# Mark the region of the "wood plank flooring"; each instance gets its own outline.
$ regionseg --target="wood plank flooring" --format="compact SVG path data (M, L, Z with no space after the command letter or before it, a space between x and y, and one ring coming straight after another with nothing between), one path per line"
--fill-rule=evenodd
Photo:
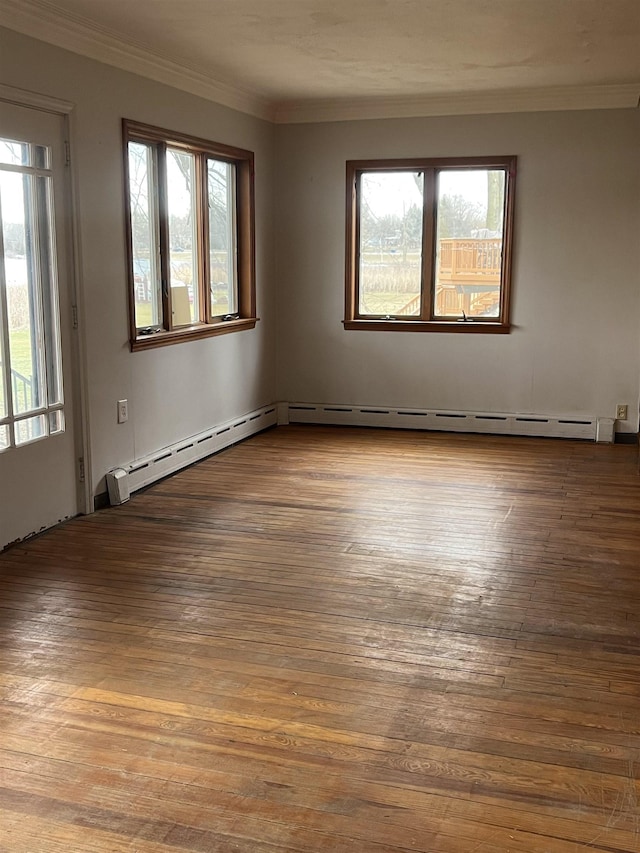
M334 853L555 853L640 851L640 485L636 448L580 442L293 426L271 430L158 484L120 507L75 520L0 556L0 850L7 853L270 853L330 851Z

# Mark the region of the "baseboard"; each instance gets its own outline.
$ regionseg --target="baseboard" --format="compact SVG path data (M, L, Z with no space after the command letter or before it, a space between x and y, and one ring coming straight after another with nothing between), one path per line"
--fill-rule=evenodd
M638 433L620 432L615 432L615 444L621 444L634 445L638 444Z
M285 402L266 406L211 428L121 467L126 472L129 489L132 493L276 424L293 423L305 423L457 432L595 440L598 429L598 419L594 417L565 417L556 415L477 412L370 406L356 406L340 404L322 404L302 402L290 403ZM638 438L635 433L615 433L615 443L637 443ZM109 505L108 494L102 493L95 496L93 507L97 510Z
M278 422L277 408L274 404L266 406L212 427L204 432L192 436L147 456L120 467L126 473L129 492L133 493L186 467L264 430ZM102 503L102 496L98 495L93 503Z
M598 423L597 417L581 417L535 414L497 413L407 408L392 408L381 406L358 406L339 404L324 404L297 402L288 404L287 411L289 423L309 423L333 425L345 425L493 434L595 440Z
M102 510L106 508L110 505L108 493L104 492L98 494L94 496L93 507L94 511Z

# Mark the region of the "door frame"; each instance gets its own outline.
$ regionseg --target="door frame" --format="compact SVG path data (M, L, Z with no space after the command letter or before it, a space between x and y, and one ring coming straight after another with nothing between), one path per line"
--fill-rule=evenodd
M70 277L69 286L73 315L69 320L72 325L72 362L71 369L74 405L71 414L74 425L75 453L75 476L77 487L77 509L80 514L88 514L94 511L88 400L88 390L84 312L84 296L80 274L81 266L81 253L78 211L79 207L77 179L73 154L75 131L75 103L13 87L0 84L0 100L9 104L59 115L63 121L67 163L62 180L65 189L62 204L68 217L67 245L62 248L66 253Z

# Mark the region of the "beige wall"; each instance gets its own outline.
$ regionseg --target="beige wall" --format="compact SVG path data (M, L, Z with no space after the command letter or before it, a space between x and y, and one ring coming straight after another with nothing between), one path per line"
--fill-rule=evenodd
M278 127L0 28L0 83L74 102L75 135L74 167L78 183L82 295L94 492L103 491L105 472L258 406L280 400L579 415L613 416L615 403L628 403L632 418L620 427L632 432L637 425L640 354L640 112L631 110L351 122ZM510 336L344 332L344 161L355 158L464 155L515 154L519 157L516 215L513 332ZM256 155L258 325L255 330L133 354L128 349L126 274L120 121L123 116L251 149ZM116 400L128 398L131 418L125 426L116 424Z
M74 102L75 135L74 167L79 191L79 219L82 260L81 278L84 309L92 462L95 491L103 491L105 472L275 399L275 336L273 280L272 187L274 130L270 124L0 28L0 83ZM255 330L133 354L129 352L124 227L121 120L123 116L255 151L257 212L257 297L259 322ZM129 399L129 423L116 424L116 400Z
M277 136L278 174L278 385L283 400L528 413L614 416L616 402L628 403L632 419L617 428L631 431L637 427L640 354L640 112L631 110L367 121L278 127ZM508 336L347 331L343 330L345 160L365 158L482 155L518 155L512 331Z

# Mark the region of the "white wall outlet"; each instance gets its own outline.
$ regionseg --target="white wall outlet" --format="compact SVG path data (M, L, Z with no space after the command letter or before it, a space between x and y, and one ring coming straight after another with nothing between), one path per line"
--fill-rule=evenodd
M628 406L625 404L618 404L616 408L616 420L626 420L628 415Z
M117 402L117 420L119 424L124 423L128 421L128 400L124 399Z

